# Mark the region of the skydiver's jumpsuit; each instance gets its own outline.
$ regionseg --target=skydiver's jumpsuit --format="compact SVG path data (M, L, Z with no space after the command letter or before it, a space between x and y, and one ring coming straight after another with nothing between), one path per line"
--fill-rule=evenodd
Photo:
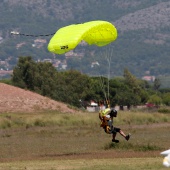
M101 125L100 126L104 128L102 129L104 129L106 133L111 134L117 134L115 133L120 132L120 128L113 127L113 118L111 118L110 114L111 110L112 109L108 108L104 110L101 110L99 113L99 117L103 118L102 119Z

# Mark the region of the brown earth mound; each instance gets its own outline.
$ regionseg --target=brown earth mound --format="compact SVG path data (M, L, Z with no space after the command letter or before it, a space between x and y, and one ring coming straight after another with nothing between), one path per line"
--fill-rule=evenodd
M72 109L71 109L65 104L64 103L55 101L49 98L45 97L33 92L16 87L2 83L0 83L0 113L5 112L30 112L48 110L57 110L62 112L73 113L76 111Z

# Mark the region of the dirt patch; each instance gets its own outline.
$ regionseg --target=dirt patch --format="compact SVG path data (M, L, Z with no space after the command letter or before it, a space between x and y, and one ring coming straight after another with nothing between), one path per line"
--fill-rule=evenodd
M47 110L57 110L62 112L73 113L75 112L75 110L70 108L65 104L61 102L55 101L49 98L45 97L33 92L16 87L2 83L0 83L0 113L7 112L31 112Z

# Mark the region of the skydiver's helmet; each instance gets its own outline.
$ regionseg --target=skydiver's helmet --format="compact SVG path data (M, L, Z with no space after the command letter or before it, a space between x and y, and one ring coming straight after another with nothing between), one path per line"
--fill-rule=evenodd
M116 117L117 115L117 110L113 109L111 109L110 116L112 117Z

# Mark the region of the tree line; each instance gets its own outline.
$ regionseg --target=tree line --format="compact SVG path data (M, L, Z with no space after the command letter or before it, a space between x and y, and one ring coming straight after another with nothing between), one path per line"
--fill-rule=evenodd
M132 106L142 105L148 102L154 104L158 106L162 104L170 106L170 89L162 90L159 89L161 82L156 78L153 84L149 84L147 81L138 79L133 75L131 74L129 70L125 68L124 71L123 77L118 77L109 79L105 77L91 77L76 70L58 71L51 63L47 62L35 62L30 55L25 57L19 57L18 63L13 70L13 74L11 80L12 85L35 92L41 95L46 96L52 99L59 101L78 107L83 107L86 105L83 103L87 103L92 100L97 101L95 102L105 101L108 99L111 106L119 105L120 106L126 106L129 108Z

